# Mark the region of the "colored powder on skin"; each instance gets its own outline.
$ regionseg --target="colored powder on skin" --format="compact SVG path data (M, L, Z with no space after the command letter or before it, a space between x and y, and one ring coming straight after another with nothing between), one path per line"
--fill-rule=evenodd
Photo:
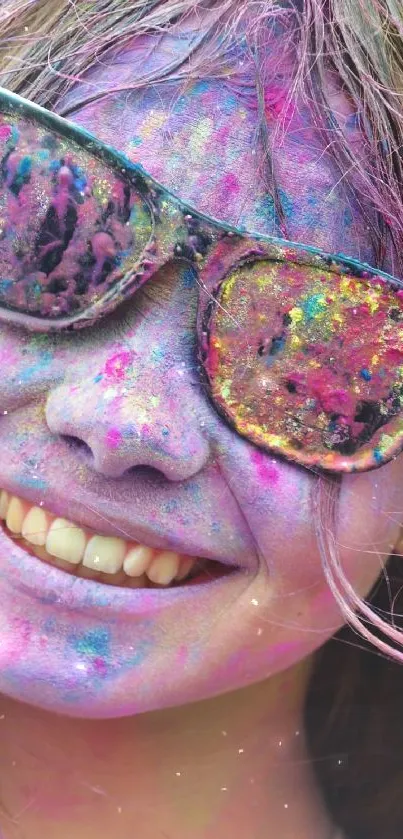
M158 346L154 346L151 353L151 358L153 362L157 363L157 366L165 357L165 351L162 347Z
M97 657L101 656L106 659L109 655L110 633L106 628L97 630L86 632L79 636L73 634L70 638L69 642L76 652L82 655L90 657Z
M113 449L118 448L122 441L122 435L118 428L112 428L107 431L106 437L106 444L108 448Z
M189 140L189 151L192 159L199 161L204 151L204 147L212 132L214 127L214 122L210 118L206 118L199 121Z
M228 192L232 196L237 194L240 190L240 184L238 178L232 173L227 173L222 179L220 186Z
M126 377L128 367L133 364L135 357L135 353L132 351L121 351L110 358L104 365L104 374L110 378L120 381Z
M177 653L176 659L176 663L179 667L183 667L185 666L188 659L189 653L188 649L185 645L181 645L178 650Z
M273 196L266 194L261 199L256 208L257 215L266 220L278 224L279 220L275 210ZM294 205L292 201L285 191L280 189L279 192L279 196L284 214L285 218L289 220L292 216L294 211Z
M267 456L258 450L254 450L251 454L251 460L256 468L259 478L264 484L276 484L279 479L279 472L273 464L267 462Z
M98 657L93 660L93 667L95 671L97 676L101 677L105 677L107 674L108 670L107 665L104 659Z
M72 646L76 653L83 658L82 667L91 666L96 676L103 678L107 676L109 668L110 656L110 632L104 628L83 633L80 637L73 633L68 640L69 645Z

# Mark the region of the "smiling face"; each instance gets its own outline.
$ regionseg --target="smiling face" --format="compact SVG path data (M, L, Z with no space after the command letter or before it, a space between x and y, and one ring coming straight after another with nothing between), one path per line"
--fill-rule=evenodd
M40 335L3 323L0 329L1 486L15 497L10 511L3 507L9 529L21 534L24 516L31 515L31 532L52 531L53 544L68 560L53 568L39 543L37 560L27 553L26 545L0 533L0 608L2 631L0 650L0 692L70 715L120 716L188 702L247 685L292 665L322 644L344 622L322 572L311 506L318 479L310 472L263 452L229 428L210 403L198 371L196 326L200 287L182 264L170 263L115 313L74 334ZM155 85L150 92L108 98L76 112L74 120L145 167L155 177L198 210L247 229L278 235L285 223L288 238L374 263L366 221L346 194L305 109L297 102L291 107L286 137L274 156L284 214L283 222L263 185L256 152L257 109L253 96L207 80L181 93L172 85ZM374 472L342 478L336 534L344 570L359 595L367 593L400 530L390 513L399 501L400 459ZM123 571L154 560L153 583L163 583L162 570L189 570L195 557L212 560L207 579L181 585L152 587ZM270 126L285 95L281 73L265 95ZM124 75L144 54L144 42L104 73ZM346 115L346 129L357 143L356 129L347 102L335 94L335 107ZM238 569L212 581L217 561ZM58 539L54 532L73 527L77 542ZM93 534L115 537L113 542L90 542ZM91 569L105 570L97 582L91 579Z

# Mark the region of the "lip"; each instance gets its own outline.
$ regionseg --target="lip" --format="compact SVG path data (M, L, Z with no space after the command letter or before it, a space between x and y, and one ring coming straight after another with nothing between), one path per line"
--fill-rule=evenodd
M145 545L156 550L169 550L196 558L198 557L218 562L223 565L236 569L241 567L241 563L225 554L211 550L204 546L201 553L194 547L179 537L164 536L154 531L151 526L146 526L125 521L122 522L105 516L100 510L86 508L84 517L83 512L83 505L76 502L73 498L52 500L52 487L46 489L46 497L41 497L42 507L55 516L64 518L92 532L96 535L113 536ZM7 482L3 475L0 489L18 497L30 504L39 506L38 490L24 487L23 491L18 485ZM245 563L245 570L253 570L250 560L248 564Z
M234 569L232 573L201 583L156 589L143 588L135 589L113 586L68 574L55 566L45 563L30 554L16 542L9 538L0 523L0 579L13 589L33 597L44 605L55 606L61 610L110 617L114 615L140 616L151 612L156 613L169 605L180 604L196 597L208 587L216 589L223 585L228 585L230 580L248 572L228 560L225 562L213 556L202 557L215 560ZM145 543L152 547L166 549L174 549L168 540L151 539ZM21 494L3 484L0 488L33 504L38 503L36 499L29 498L30 493ZM122 531L109 523L103 534L99 528L95 531L101 535L122 536ZM78 515L73 521L89 529L94 529ZM66 517L66 513L53 509L48 505L49 512Z
M76 577L45 563L28 553L5 534L4 529L0 526L0 577L8 585L24 594L29 594L46 605L55 606L63 610L106 616L140 615L161 610L168 605L178 604L196 597L208 587L216 589L223 585L229 585L229 580L247 573L244 569L234 567L233 573L204 583L163 589L134 589L113 587L91 580Z

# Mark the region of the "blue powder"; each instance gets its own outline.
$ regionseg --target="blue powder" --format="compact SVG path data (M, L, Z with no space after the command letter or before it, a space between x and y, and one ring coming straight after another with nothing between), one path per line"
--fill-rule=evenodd
M345 227L350 227L353 223L353 217L351 209L348 207L344 209L343 219L343 223Z
M360 124L360 120L359 113L357 112L352 114L351 114L347 117L346 122L345 124L347 129L353 130L359 128Z
M275 355L281 351L284 347L286 343L286 338L283 336L273 338L270 350L270 354L266 357L266 361L269 366L272 362L271 357Z
M10 279L3 279L1 280L0 281L0 293L4 293L8 291L10 287L14 284L14 281Z
M168 514L174 512L178 509L178 502L174 499L170 499L168 502L163 505L163 512L168 513Z
M192 267L185 267L182 273L182 281L184 288L189 289L193 288L195 284L197 276L197 271Z
M377 463L381 463L383 460L384 459L382 454L379 449L380 448L375 448L373 452L374 453L374 457Z
M40 477L33 474L29 476L22 475L20 479L21 484L27 488L31 488L37 490L41 490L45 491L48 490L48 482L44 479Z
M27 177L31 174L32 166L32 159L28 156L23 157L18 166L17 172L17 176L23 178Z
M256 210L256 214L263 219L279 226L279 218L274 205L274 200L271 195L267 194L257 203ZM280 189L279 192L279 196L284 215L287 220L293 216L294 212L294 204L291 198L284 190Z
M76 652L83 656L108 658L110 653L110 632L106 629L100 629L98 630L93 630L83 633L81 636L73 633L68 640L70 644Z
M11 136L8 141L8 143L15 144L17 144L20 136L18 129L15 125L12 128L12 132Z
M165 350L160 347L154 347L151 353L151 357L153 361L158 362L162 361L165 357Z
M211 89L211 83L205 80L201 80L196 82L191 92L193 94L191 95L196 95L201 94L207 92Z
M294 204L292 200L288 194L284 190L280 189L279 191L279 195L284 214L286 219L290 219L294 212Z
M317 314L321 313L326 307L326 305L323 294L315 294L309 297L302 305L305 316L307 320L311 320L315 318Z
M48 350L42 350L39 354L34 364L24 369L18 373L18 380L25 384L37 375L43 373L48 366L52 363L53 359L52 353Z

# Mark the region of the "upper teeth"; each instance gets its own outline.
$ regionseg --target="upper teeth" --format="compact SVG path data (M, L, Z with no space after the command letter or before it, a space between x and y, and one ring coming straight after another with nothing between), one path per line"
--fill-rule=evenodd
M139 578L145 575L153 582L162 585L167 585L175 579L182 580L188 575L197 559L168 550L158 551L147 546L117 537L90 534L76 524L66 519L56 517L41 507L31 505L25 500L1 490L0 497L0 518L6 521L7 528L14 534L23 536L31 545L43 548L52 556L77 566L81 564L90 569L110 575L117 574L123 570L128 577Z

